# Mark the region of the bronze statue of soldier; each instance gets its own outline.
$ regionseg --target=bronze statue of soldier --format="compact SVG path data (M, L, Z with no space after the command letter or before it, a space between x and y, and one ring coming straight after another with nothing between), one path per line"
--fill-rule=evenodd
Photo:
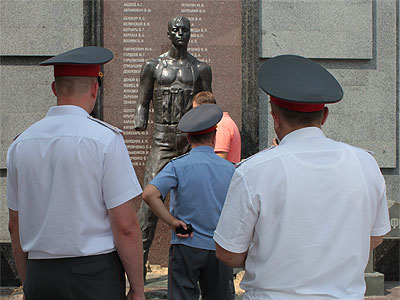
M169 51L156 58L148 60L143 66L140 76L139 97L134 122L135 130L146 130L148 121L150 101L153 101L154 115L154 132L152 140L152 147L146 165L143 186L147 185L170 160L189 151L190 147L185 134L178 130L177 126L182 116L192 108L192 99L197 92L204 91L211 91L212 72L210 66L200 61L187 52L190 35L190 21L185 17L176 17L168 22L168 37L171 41L171 47ZM146 264L150 247L153 240L158 219L143 200L139 212L139 219L142 233L144 256L144 265ZM144 277L146 274L146 267L144 267Z

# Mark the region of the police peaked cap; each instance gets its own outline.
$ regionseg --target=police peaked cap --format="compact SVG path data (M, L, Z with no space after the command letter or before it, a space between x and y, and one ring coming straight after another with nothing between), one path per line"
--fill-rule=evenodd
M317 63L307 58L295 55L280 55L267 60L261 67L258 74L258 81L259 85L263 91L270 95L271 101L279 106L296 111L311 112L323 109L324 104L337 102L341 100L343 96L343 90L338 82L327 70Z
M113 59L113 53L109 49L93 46L86 47L81 47L68 51L46 60L39 64L45 66L54 65L54 77L63 76L85 76L102 77L100 70L100 66L108 62Z
M191 135L200 135L208 133L213 131L216 129L216 125L221 119L223 115L223 112L221 108L215 104L204 104L196 107L187 112L181 119L178 125L178 129Z

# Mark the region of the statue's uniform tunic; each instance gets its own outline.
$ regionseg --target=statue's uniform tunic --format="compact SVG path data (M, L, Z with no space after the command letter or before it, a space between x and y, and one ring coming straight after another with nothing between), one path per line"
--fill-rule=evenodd
M151 152L148 157L155 157L158 159L148 159L146 166L146 170L144 180L144 185L151 181L154 177L171 159L187 152L190 148L185 134L180 131L177 126L182 116L192 108L192 99L196 89L196 93L199 88L194 86L199 76L197 67L194 60L184 65L179 67L169 64L167 59L160 59L155 71L156 80L154 86L153 94L154 122L154 132ZM136 118L135 126L139 123Z
M182 116L192 108L192 99L195 94L201 91L199 68L200 61L188 54L185 62L179 66L173 63L171 59L165 54L150 62L156 64L154 72L154 85L152 99L154 111L154 131L152 141L152 146L146 163L143 186L146 186L163 168L171 159L186 153L190 150L190 146L187 140L186 134L182 133L177 127ZM142 232L144 256L144 261L147 261L150 246L153 240L158 219L149 208L146 203L142 202L139 212L139 219ZM150 103L139 103L137 112L135 116L135 127L147 127Z
M25 291L29 296L30 289L39 290L38 285L45 285L49 282L65 282L65 293L69 293L71 299L91 299L97 295L84 296L83 292L87 283L85 279L95 275L98 280L98 294L110 299L126 289L119 289L120 284L124 284L123 269L115 250L113 236L107 211L128 201L142 192L127 152L123 138L118 129L99 120L91 118L86 111L77 106L65 105L50 108L46 117L33 125L20 135L10 147L7 157L7 196L9 209L18 211L21 244L23 251L28 253L28 274L24 287ZM50 281L38 280L29 271L30 266L51 270L52 263L58 263L61 267L71 265L62 274L49 272ZM82 273L79 264L94 263L93 274ZM78 290L74 285L81 286ZM51 293L51 287L46 292ZM40 266L35 265L40 262Z
M197 286L199 280L203 299L228 299L228 281L232 275L231 270L216 259L213 236L231 179L235 169L233 164L217 156L211 146L197 146L186 155L172 160L150 183L159 190L164 199L171 190L170 211L173 216L193 226L193 238L180 239L172 231L169 268L169 299L198 299Z
M292 132L285 136L278 147L256 154L238 167L234 175L214 238L217 243L230 252L242 253L248 250L245 266L246 272L240 286L247 291L242 299L311 300L344 299L363 300L365 290L364 271L369 255L370 236L382 236L390 230L384 180L376 162L370 154L363 150L326 138L320 129L315 127L307 127Z

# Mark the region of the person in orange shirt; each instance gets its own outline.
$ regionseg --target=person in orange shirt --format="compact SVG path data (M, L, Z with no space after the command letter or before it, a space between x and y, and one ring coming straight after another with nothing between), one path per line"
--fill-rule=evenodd
M224 112L221 121L217 124L216 143L214 150L217 155L225 159L234 163L238 163L241 158L241 138L239 130L236 124L231 118L228 113L229 112ZM216 100L214 95L208 91L204 91L197 93L193 99L193 107L195 107L204 104L216 104Z

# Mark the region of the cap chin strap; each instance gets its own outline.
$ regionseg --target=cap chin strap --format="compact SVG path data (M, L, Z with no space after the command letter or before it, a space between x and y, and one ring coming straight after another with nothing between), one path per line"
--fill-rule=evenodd
M319 111L323 109L325 105L324 103L312 103L314 104L307 103L288 101L287 101L274 97L270 95L270 101L276 105L280 107L295 111L304 112L312 112Z

